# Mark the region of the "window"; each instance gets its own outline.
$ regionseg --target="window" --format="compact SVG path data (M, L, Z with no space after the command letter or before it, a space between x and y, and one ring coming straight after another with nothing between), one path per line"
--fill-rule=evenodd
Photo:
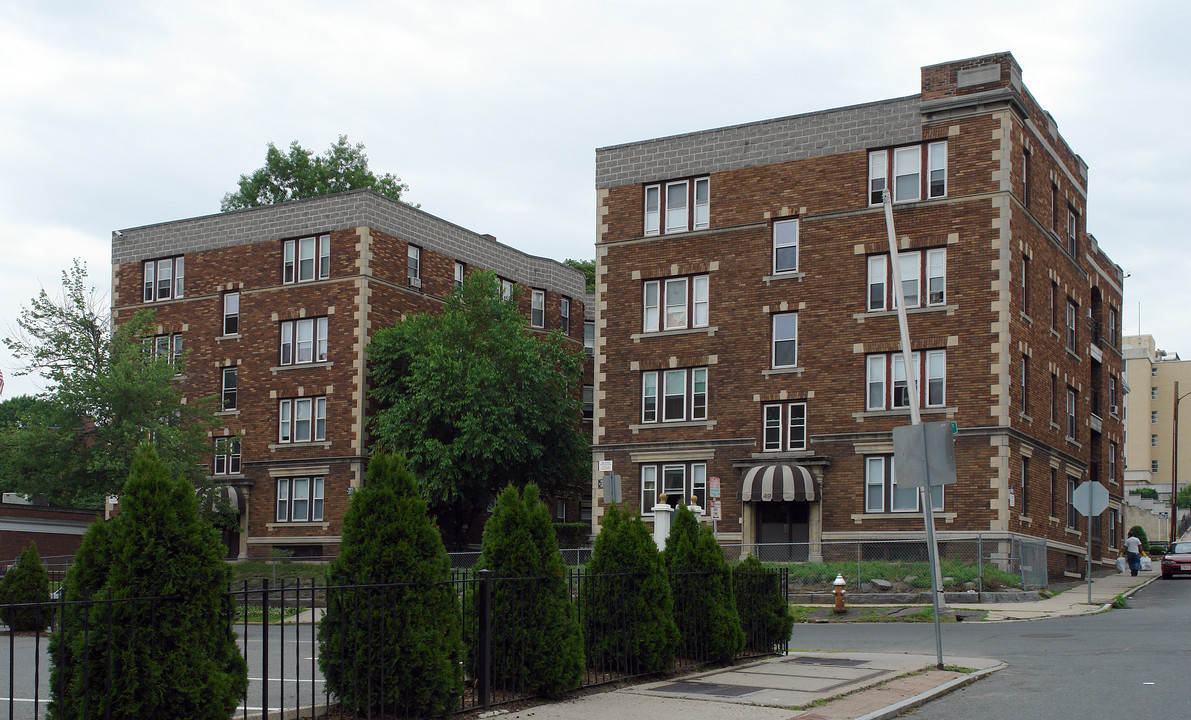
M585 420L591 420L594 415L594 386L590 385L584 385L582 389L582 401L583 405L582 412L582 418Z
M545 304L545 290L535 289L531 291L531 312L530 319L532 327L539 328L544 328Z
M1067 349L1072 352L1076 352L1076 326L1077 308L1073 301L1069 299L1067 303Z
M1117 443L1109 441L1109 481L1115 483L1117 475L1116 471L1117 459Z
M1067 387L1067 427L1066 436L1068 440L1074 441L1076 438L1076 394L1074 388Z
M705 463L667 463L659 465L644 465L640 466L641 484L642 514L652 514L654 505L660 501L660 494L666 494L665 502L676 508L681 501L689 505L693 502L705 511L707 502L706 489L707 468ZM661 485L659 494L659 473L661 477Z
M1056 282L1052 281L1050 291L1050 328L1057 331L1058 323L1057 317L1058 307L1058 303L1057 299L1058 293L1058 287Z
M233 367L222 368L222 409L226 411L235 410L237 407L237 368Z
M1154 459L1155 460L1151 460L1151 473L1157 473L1159 470L1158 460Z
M324 362L328 359L327 326L329 320L325 317L319 317L285 321L281 322L280 365L304 364L315 362Z
M1155 386L1151 386L1151 400L1158 400L1158 388Z
M1051 208L1050 228L1053 232L1057 232L1058 214L1059 191L1057 184L1052 183L1051 188Z
M283 283L306 282L329 277L329 254L330 236L326 234L315 237L313 236L294 240L283 241Z
M1029 385L1028 381L1029 375L1029 364L1030 358L1023 353L1021 361L1021 377L1022 399L1022 413L1029 416Z
M709 227L709 178L700 178L693 180L684 180L646 186L644 201L644 235L659 235L662 231L662 218L665 218L664 233L683 232L689 229L704 229Z
M869 152L869 179L868 192L870 205L881 204L883 191L888 187L892 188L893 202L907 202L921 200L924 194L928 198L945 197L947 192L947 142L927 143L924 154L922 144Z
M807 419L805 401L766 405L763 409L763 450L767 452L805 450L807 446Z
M1020 484L1021 504L1020 515L1028 515L1028 490L1029 486L1028 481L1028 474L1029 458L1022 456L1020 464Z
M225 437L215 439L215 447L213 469L213 475L241 474L241 440L237 437Z
M227 336L238 334L239 330L238 325L240 293L236 292L232 292L224 294L223 301L223 335Z
M407 255L407 277L409 287L421 288L421 277L420 273L421 263L421 248L412 244L408 246Z
M914 487L902 487L897 485L892 455L865 456L865 513L904 512L915 512L921 509L919 489ZM932 509L938 511L943 510L943 486L935 486L931 488Z
M672 370L642 372L642 423L659 422L659 408L661 422L669 422L705 420L707 416L707 368L690 368Z
M594 321L584 321L584 348L589 352L594 352L595 338L595 325Z
M323 520L324 498L324 477L297 477L295 478L278 478L276 485L277 489L276 522L318 522Z
M1067 507L1066 516L1066 528L1076 528L1077 516L1077 512L1073 504L1076 481L1068 476L1067 485L1067 494L1066 503Z
M1117 312L1114 307L1110 307L1108 313L1108 338L1109 342L1115 345L1117 341Z
M1158 411L1154 410L1156 411L1151 411L1151 424L1157 424L1158 422Z
M1077 240L1078 214L1069 206L1067 214L1067 250L1073 257L1076 256L1077 248Z
M773 226L773 269L774 273L787 272L793 272L798 270L798 245L799 223L797 219L775 222Z
M560 328L563 335L569 335L570 331L570 299L563 297L560 301Z
M1157 367L1151 367L1151 377L1157 377L1158 373L1158 371Z
M1117 414L1117 401L1116 380L1116 376L1110 373L1109 378L1109 410L1110 414L1115 415Z
M1057 415L1058 382L1057 373L1052 373L1050 391L1050 422L1053 424L1057 423L1058 416Z
M281 400L279 404L279 443L295 443L325 440L326 410L326 397L314 397Z
M902 289L901 298L906 308L941 305L946 303L946 249L939 248L923 251L902 252L898 254ZM894 286L892 274L888 269L887 255L872 255L867 258L868 280L867 309L872 312L896 307L894 298L887 294ZM926 293L922 292L921 280L925 276L927 280Z
M457 261L454 264L454 284L456 288L462 287L464 279L465 269L465 264Z
M709 279L707 275L689 277L671 278L664 280L651 280L643 283L643 332L651 332L707 326L709 319Z
M909 408L908 385L902 352L870 355L866 357L866 410L873 411ZM914 352L912 357L919 394L919 403L925 407L940 407L946 404L946 354L944 350L931 350L924 353ZM927 380L925 384L921 382L924 369Z
M174 334L166 334L143 338L142 342L144 350L147 356L154 359L166 359L172 366L179 367L182 360L183 344L183 336L179 333Z
M1023 192L1023 204L1028 210L1030 205L1030 197L1032 184L1031 161L1031 152L1027 149L1023 149L1022 168Z
M797 313L773 314L772 323L772 345L771 362L773 368L790 367L797 366Z
M514 292L514 284L512 281L502 278L500 281L502 299L507 300L512 299Z
M1057 507L1059 495L1058 486L1058 472L1053 466L1050 470L1050 517L1057 517Z
M179 255L174 257L145 261L143 265L144 280L143 289L143 302L150 302L183 297L184 283L184 257Z
M1021 312L1028 316L1030 312L1029 280L1030 274L1030 261L1029 257L1023 254L1021 264L1021 299L1022 305Z
M1159 446L1159 436L1156 434L1151 434L1151 447L1155 448Z

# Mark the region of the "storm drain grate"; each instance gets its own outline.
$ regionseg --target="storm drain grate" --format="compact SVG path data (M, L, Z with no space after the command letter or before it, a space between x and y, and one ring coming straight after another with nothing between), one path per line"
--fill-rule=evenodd
M812 656L798 656L782 661L792 663L814 665L821 665L841 667L857 667L867 664L868 661L843 658L836 658Z
M654 692L660 692L684 694L694 694L711 695L723 697L734 697L757 691L755 687L711 683L677 682L665 686L654 688Z

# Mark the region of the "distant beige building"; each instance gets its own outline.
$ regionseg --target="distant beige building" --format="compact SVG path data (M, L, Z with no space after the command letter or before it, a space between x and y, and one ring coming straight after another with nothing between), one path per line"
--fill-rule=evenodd
M1126 437L1124 478L1127 491L1147 487L1157 490L1160 496L1157 503L1140 502L1138 496L1127 496L1131 506L1141 512L1130 514L1129 524L1142 524L1152 539L1166 538L1169 520L1149 517L1169 510L1173 459L1175 395L1176 383L1180 394L1191 393L1191 361L1182 361L1179 356L1157 348L1152 335L1134 335L1122 337L1122 348L1125 362L1125 380L1129 391L1125 398ZM1180 467L1179 478L1184 485L1191 477L1191 401L1180 417L1184 425L1179 443ZM1151 532L1151 521L1159 533Z

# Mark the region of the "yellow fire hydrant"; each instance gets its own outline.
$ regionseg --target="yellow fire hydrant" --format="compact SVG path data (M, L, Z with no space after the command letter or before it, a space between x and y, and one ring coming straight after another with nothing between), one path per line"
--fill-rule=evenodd
M841 614L846 612L845 601L845 596L846 592L844 588L847 584L841 574L837 574L837 578L833 582L835 596L834 613Z

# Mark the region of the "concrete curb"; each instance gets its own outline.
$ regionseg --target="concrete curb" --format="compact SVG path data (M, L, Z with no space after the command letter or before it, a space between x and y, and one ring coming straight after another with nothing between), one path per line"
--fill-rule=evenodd
M908 710L919 707L932 700L973 683L988 675L1008 667L1006 663L1002 662L995 666L957 678L937 687L860 717L854 720L887 720L895 718Z

